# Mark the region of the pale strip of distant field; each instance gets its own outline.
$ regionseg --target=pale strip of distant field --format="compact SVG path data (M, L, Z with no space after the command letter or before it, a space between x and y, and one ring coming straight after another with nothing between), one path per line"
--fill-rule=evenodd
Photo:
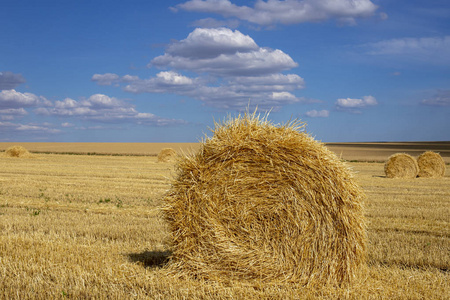
M450 142L397 142L383 143L330 143L326 144L328 148L334 152L343 159L351 161L368 161L385 162L390 155L397 153L406 153L415 157L417 157L425 151L433 151L439 153L447 164L450 164Z
M9 142L0 143L0 150L4 150L14 145L20 145L32 152L39 152L84 154L109 154L132 155L139 155L156 156L163 148L172 148L178 152L189 152L198 149L200 143L33 143L21 142L17 143Z
M70 153L77 154L108 154L131 155L142 155L155 156L164 148L172 148L178 152L183 152L187 153L199 149L199 143L22 143L0 142L0 150L4 150L13 145L21 145L32 152ZM416 157L426 151L434 151L440 153L446 163L450 164L450 142L445 141L443 142L410 142L368 143L326 143L327 147L343 159L351 161L370 161L385 162L390 155L401 152L409 154Z

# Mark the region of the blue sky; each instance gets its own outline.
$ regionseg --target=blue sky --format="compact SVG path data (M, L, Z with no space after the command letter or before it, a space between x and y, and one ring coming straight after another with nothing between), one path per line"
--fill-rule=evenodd
M269 120L279 124L295 117L307 122L307 131L317 139L326 142L409 141L450 141L450 3L446 0L285 0L245 1L223 0L159 1L55 1L3 0L0 14L0 142L196 142L209 132L213 122L257 106L261 113L271 109Z

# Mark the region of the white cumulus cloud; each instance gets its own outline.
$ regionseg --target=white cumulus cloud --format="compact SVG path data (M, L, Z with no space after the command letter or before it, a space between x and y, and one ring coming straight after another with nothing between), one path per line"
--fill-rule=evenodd
M23 108L9 108L7 109L0 109L0 116L8 115L17 116L21 116L26 115L29 113Z
M251 37L243 34L237 30L231 30L227 28L197 28L184 40L178 42L174 42L168 46L165 54L157 57L152 60L149 66L168 67L180 70L193 71L199 73L207 73L217 76L260 76L274 73L290 69L299 65L288 55L279 49L262 48L257 45Z
M368 95L370 96L364 96L360 99L361 98L343 98L337 99L336 103L335 104L337 109L340 110L346 110L350 112L357 113L361 113L360 109L365 107L378 105L378 103L375 97Z
M298 66L289 55L278 49L275 50L267 48L259 48L256 50L248 52L222 53L214 57L201 58L193 57L177 56L167 53L152 60L151 65L162 67L170 67L175 69L193 71L199 73L208 73L217 76L254 76L265 75L277 72L285 71Z
M6 90L0 91L0 108L16 108L31 107L41 105L50 105L50 101L49 101L44 97L40 96L30 93L22 93L12 89L10 90Z
M122 122L132 122L140 124L145 124L155 126L162 126L185 123L184 121L164 118L148 113L142 113L136 110L135 106L128 102L102 94L95 94L87 98L78 101L70 98L67 98L61 101L56 101L52 107L41 107L35 110L35 113L42 115L46 115L62 117L69 117L86 120L115 123ZM65 122L61 127L70 127L71 123Z
M151 60L149 67L156 67L168 69L158 72L155 76L145 79L130 75L121 76L114 74L96 74L95 79L100 81L104 78L111 79L111 83L117 83L122 84L123 90L133 93L171 93L199 100L207 105L222 109L228 109L241 110L246 108L249 104L263 108L270 108L277 109L283 105L306 101L298 97L293 92L305 88L305 80L296 74L282 74L299 65L287 54L280 50L261 47L249 36L244 34L239 31L226 28L197 28L188 35L186 39L173 42L167 47L165 53ZM182 73L190 73L188 76Z
M368 0L269 0L265 1L261 0L257 0L253 7L237 5L228 0L191 0L173 7L173 11L182 10L196 12L212 13L221 15L227 18L235 18L264 26L274 25L279 23L284 24L295 24L307 22L315 22L324 21L330 19L335 19L339 22L343 23L354 24L356 18L365 18L373 15L378 8L375 4Z
M243 34L237 30L233 31L227 28L197 28L189 34L187 38L178 42L174 42L167 47L166 53L174 57L178 57L195 58L199 59L204 58L213 58L225 54L234 54L237 52L243 53L253 51L259 48L252 38Z
M139 77L126 75L127 79L123 81L129 83L124 88L124 90L129 92L136 93L141 93L145 92L152 93L166 93L164 92L180 93L194 89L197 85L196 80L180 74L176 72L172 71L166 71L160 72L155 77L148 79L139 79Z
M271 98L278 101L292 101L296 99L296 96L288 92L272 92Z

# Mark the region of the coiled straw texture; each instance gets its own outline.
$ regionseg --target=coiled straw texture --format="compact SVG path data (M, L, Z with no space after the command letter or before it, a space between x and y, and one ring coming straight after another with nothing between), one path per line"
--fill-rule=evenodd
M172 239L172 255L169 265L172 274L184 274L205 279L221 281L232 279L255 280L271 282L293 282L307 285L328 283L341 285L350 282L364 261L366 244L365 224L362 207L363 193L354 180L348 167L322 144L303 132L304 124L296 121L277 127L264 118L256 117L255 112L216 125L212 137L204 140L199 151L192 155L184 157L178 164L178 174L165 198L164 216L169 225Z

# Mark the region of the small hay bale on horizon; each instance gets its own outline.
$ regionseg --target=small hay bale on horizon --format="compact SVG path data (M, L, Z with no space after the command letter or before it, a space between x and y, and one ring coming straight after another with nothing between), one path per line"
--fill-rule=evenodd
M417 162L419 167L419 171L418 175L419 177L438 178L445 176L445 163L443 159L440 154L431 151L427 151L418 156Z
M405 153L397 153L390 156L386 162L384 168L385 173L387 178L406 178L404 179L412 178L416 178L419 171L419 168L416 159L410 155Z
M339 285L350 283L365 263L366 230L362 204L365 195L356 183L350 170L336 155L303 131L304 123L297 121L278 126L258 116L246 114L216 125L212 137L203 141L198 152L181 158L177 165L177 176L164 199L163 213L172 237L172 255L167 268L172 276L188 276L216 281L245 280L265 282L290 282L308 285L325 284Z
M157 157L157 161L160 162L173 162L177 160L178 155L176 151L174 149L170 148L163 148L159 153Z
M16 146L12 146L5 150L4 156L7 157L26 158L30 158L34 156L27 150L27 149L22 146L18 145L14 145Z

